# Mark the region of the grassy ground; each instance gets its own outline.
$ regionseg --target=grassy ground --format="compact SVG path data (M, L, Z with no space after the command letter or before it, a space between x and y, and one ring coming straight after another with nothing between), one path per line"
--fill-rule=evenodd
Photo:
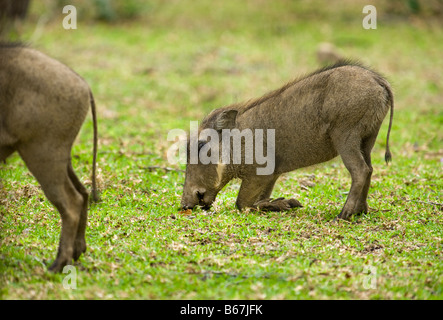
M14 155L0 166L0 298L7 299L443 299L443 264L442 163L443 85L441 81L443 42L443 27L431 19L395 17L385 14L379 5L377 30L364 30L361 23L363 2L346 1L347 5L313 6L304 1L232 1L198 1L151 2L143 20L111 24L79 20L77 30L63 30L60 16L36 29L37 13L43 9L34 7L28 24L22 26L23 38L33 40L33 46L69 65L88 81L95 95L99 118L99 180L102 202L90 206L87 234L88 251L75 264L76 289L64 289L68 274L49 274L46 267L55 257L60 229L60 218L18 156ZM383 159L388 121L383 124L373 152L374 173L369 198L370 213L350 222L331 222L343 205L350 186L350 178L340 159L287 174L276 185L273 196L294 196L305 206L287 213L240 212L234 207L240 181L233 181L220 193L212 211L195 210L190 216L177 213L184 180L183 166L168 164L166 153L171 144L166 138L170 129L189 129L189 121L199 120L214 108L258 96L318 67L315 54L318 44L325 41L333 42L343 55L359 59L387 76L395 91L395 115L391 136L392 164L385 166ZM92 157L92 124L89 116L73 149L73 167L89 189Z

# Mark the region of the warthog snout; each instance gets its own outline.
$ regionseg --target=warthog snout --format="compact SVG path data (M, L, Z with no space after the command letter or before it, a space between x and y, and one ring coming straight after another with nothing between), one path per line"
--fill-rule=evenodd
M196 188L198 189L193 189L190 193L185 196L183 196L181 203L181 209L183 210L192 209L197 206L200 206L202 209L206 210L210 208L215 199L215 195L212 195L203 188Z

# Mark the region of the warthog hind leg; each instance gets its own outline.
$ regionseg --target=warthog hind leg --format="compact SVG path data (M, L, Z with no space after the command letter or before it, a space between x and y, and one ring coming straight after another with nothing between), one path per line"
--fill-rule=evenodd
M354 139L349 139L339 148L339 152L346 167L350 173L352 181L350 190L345 204L341 212L337 218L341 219L348 220L355 214L367 213L368 209L366 200L369 188L372 171L372 166L370 166L370 148L366 147L366 153L362 148L363 142L358 138Z
M62 271L64 266L72 263L73 258L78 258L86 248L84 237L84 229L86 224L87 195L85 189L79 188L80 182L76 179L72 179L75 175L72 170L70 159L70 145L65 148L59 148L56 159L52 153L44 151L49 150L53 147L45 143L31 143L28 145L21 145L18 150L28 168L40 184L46 196L59 212L62 220L62 227L57 257L49 268L50 271L57 272Z

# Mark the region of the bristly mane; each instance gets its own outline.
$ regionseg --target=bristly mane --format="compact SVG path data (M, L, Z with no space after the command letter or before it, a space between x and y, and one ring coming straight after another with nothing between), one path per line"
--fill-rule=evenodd
M294 80L289 82L280 88L272 91L258 98L248 100L243 103L234 104L239 108L241 113L243 113L259 105L268 100L281 94L287 89L296 83L312 76L317 75L330 70L345 66L356 66L364 69L369 70L376 73L370 69L359 62L347 59L343 59L331 65L326 66L304 76L302 76Z
M367 70L371 70L366 66L361 63L361 62L349 59L341 59L335 63L321 68L305 76L300 79L301 80L320 73L330 70L345 66L356 66ZM298 81L297 79L296 82Z

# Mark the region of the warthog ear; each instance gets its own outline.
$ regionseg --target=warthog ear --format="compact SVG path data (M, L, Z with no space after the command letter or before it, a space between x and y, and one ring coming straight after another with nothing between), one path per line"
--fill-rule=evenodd
M235 122L238 111L236 110L225 110L218 115L214 122L214 129L218 130L227 129L231 129L235 128Z

